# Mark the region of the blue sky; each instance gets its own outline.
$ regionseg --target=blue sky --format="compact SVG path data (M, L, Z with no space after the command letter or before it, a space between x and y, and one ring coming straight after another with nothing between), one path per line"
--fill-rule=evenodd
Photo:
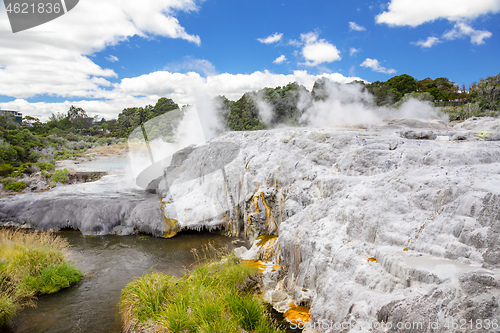
M249 2L229 0L153 0L143 3L131 0L81 0L75 8L60 18L35 28L12 34L4 7L0 7L0 108L16 110L45 119L50 113L65 112L71 104L82 106L89 114L113 118L125 107L152 104L161 96L171 97L180 104L195 103L202 96L207 98L220 94L236 100L243 92L297 81L310 89L314 81L323 75L341 83L361 79L369 82L386 80L395 75L408 74L418 79L445 77L458 84L467 86L481 78L500 73L500 0L430 0L352 1L256 0Z

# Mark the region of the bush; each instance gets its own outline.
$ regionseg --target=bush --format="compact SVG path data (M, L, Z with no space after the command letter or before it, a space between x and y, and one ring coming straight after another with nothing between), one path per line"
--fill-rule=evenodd
M51 178L53 181L63 183L68 183L69 181L69 175L67 170L66 168L64 169L60 169L55 171Z
M4 177L7 176L13 172L14 172L15 168L12 165L8 164L0 164L0 176Z
M42 171L51 171L55 170L55 166L53 164L44 162L37 162L35 165Z
M26 188L27 186L24 181L21 181L17 182L13 182L6 185L5 186L5 190L10 191L20 191Z
M11 177L8 177L1 179L0 182L1 183L5 186L16 181L16 179Z
M58 151L54 152L54 156L56 160L75 160L79 155L79 154L72 151L66 150L62 151Z

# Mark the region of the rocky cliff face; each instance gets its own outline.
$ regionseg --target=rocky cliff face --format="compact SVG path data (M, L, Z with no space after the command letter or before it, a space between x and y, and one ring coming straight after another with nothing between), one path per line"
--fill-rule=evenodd
M150 196L132 195L101 199L81 196L68 198L75 207L67 211L64 196L28 197L3 199L0 203L0 219L46 229L69 226L90 233L131 233L136 229L170 237L181 229L222 228L234 235L242 232L252 239L262 234L279 235L260 250L256 243L253 249L240 255L248 259L260 257L271 262L270 268L265 271L266 297L284 311L292 302L312 308L308 331L329 332L457 332L498 332L500 312L500 120L481 118L450 127L440 122L422 122L414 120L393 120L379 126L363 129L280 129L268 131L226 133L201 147L189 147L174 156L165 176L155 182Z
M425 123L411 120L395 120L371 129L290 129L245 133L230 133L212 141L211 145L227 143L238 146L240 151L237 157L216 171L217 159L211 160L207 150L193 151L176 168L180 174L198 174L186 180L161 181L158 190L164 201L164 214L174 216L180 228L224 224L231 231L243 230L249 237L265 234L279 234L278 240L264 251L250 251L242 255L246 259L265 257L282 266L282 270L268 269L264 273L267 289L266 297L284 311L291 302L311 307L311 326L321 332L373 331L426 332L455 332L459 324L469 332L497 332L498 326L492 320L500 318L499 300L500 296L500 167L499 120L469 120L453 129L440 122ZM223 145L216 154L223 154Z

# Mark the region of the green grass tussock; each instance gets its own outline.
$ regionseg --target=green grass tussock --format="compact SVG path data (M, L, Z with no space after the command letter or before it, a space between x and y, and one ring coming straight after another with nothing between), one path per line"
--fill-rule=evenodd
M259 333L283 332L269 315L265 306L259 298L252 292L241 292L241 288L248 276L256 273L257 269L242 264L232 253L220 262L206 262L187 275L179 279L170 276L159 272L155 272L135 279L123 289L119 308L122 320L124 332L174 332L239 333L243 331Z
M67 287L79 281L83 275L77 268L67 262L64 255L68 247L68 242L47 232L29 232L20 230L0 229L0 327L5 324L21 309L27 306L34 305L35 296L42 294L50 294Z

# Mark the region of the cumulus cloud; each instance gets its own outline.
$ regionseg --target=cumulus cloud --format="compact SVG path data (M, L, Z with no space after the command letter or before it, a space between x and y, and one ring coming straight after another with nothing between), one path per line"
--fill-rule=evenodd
M287 59L285 55L281 55L272 62L276 64L281 64L285 62Z
M282 33L277 33L277 32L273 35L271 35L265 38L258 38L257 40L262 43L265 44L271 44L279 42L282 39L283 35Z
M366 58L365 61L359 66L372 69L373 71L388 74L392 74L397 73L395 69L388 68L390 69L384 67L380 65L379 61L376 59Z
M450 21L459 21L465 19L474 19L482 15L500 12L500 1L496 0L421 0L417 1L399 0L391 0L387 10L380 14L376 18L376 22L396 26L416 26L439 19L446 19Z
M91 60L90 56L110 45L114 45L133 36L149 37L158 36L183 39L197 45L201 43L199 36L188 33L174 16L177 12L192 12L198 9L198 0L153 0L143 4L133 0L87 0L81 2L71 11L55 20L31 29L13 35L11 31L6 12L0 12L0 43L2 50L0 54L0 78L0 90L3 95L21 98L28 98L36 95L47 94L65 97L102 98L106 89L112 85L110 79L118 77L113 70L99 66ZM99 27L91 30L87 27Z
M301 34L301 39L305 45L303 46L302 53L303 56L306 61L303 65L310 66L315 66L319 65L323 63L328 63L339 60L341 59L340 52L336 47L336 46L323 39L319 39L318 33L314 32L308 32L310 33Z
M349 29L352 31L365 31L366 29L366 28L362 26L357 24L356 22L350 21L349 24Z
M440 39L436 37L430 36L425 40L421 40L417 42L411 43L418 46L419 46L423 48L430 48L436 44L440 43Z
M469 37L472 44L480 45L485 43L484 39L490 38L493 34L491 32L482 30L476 30L464 22L457 22L454 26L454 28L444 34L442 37L449 40L453 40L458 38L462 38Z

